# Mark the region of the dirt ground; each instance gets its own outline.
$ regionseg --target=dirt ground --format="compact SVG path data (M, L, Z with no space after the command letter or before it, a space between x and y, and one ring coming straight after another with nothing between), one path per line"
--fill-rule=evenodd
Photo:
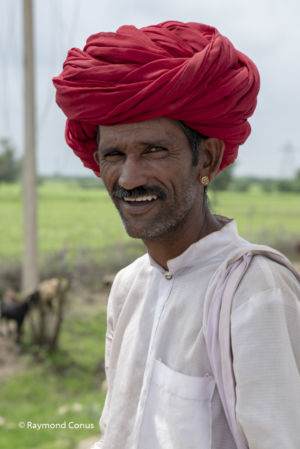
M23 369L23 365L21 361L20 355L21 351L18 345L14 341L11 335L6 335L2 334L3 330L3 326L1 326L0 341L0 383L4 379L10 376Z

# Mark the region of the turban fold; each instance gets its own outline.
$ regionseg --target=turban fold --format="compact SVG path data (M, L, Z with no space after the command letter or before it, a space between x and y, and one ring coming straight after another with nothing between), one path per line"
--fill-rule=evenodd
M99 167L92 156L97 148L97 125L109 125L138 122L158 117L165 117L182 121L188 126L204 135L224 140L225 150L220 171L236 159L239 145L243 144L249 135L251 128L247 120L253 114L259 89L259 76L256 66L248 57L234 48L231 42L214 28L203 24L169 21L160 24L139 29L133 26L122 26L115 32L102 32L89 37L83 50L73 48L69 51L61 74L53 79L56 90L56 101L67 117L65 135L67 143L81 159L84 165L92 169L100 177Z

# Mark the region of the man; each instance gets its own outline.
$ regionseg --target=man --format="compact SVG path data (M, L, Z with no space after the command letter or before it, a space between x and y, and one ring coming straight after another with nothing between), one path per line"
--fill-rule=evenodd
M95 446L107 449L233 449L243 447L251 449L295 449L300 447L300 351L299 326L300 322L299 287L295 274L284 266L262 255L253 256L232 296L229 357L221 351L219 371L213 368L213 358L204 324L208 298L212 283L225 261L230 266L250 245L238 236L234 221L210 214L204 190L217 173L236 159L238 147L249 137L250 129L247 119L254 112L259 85L259 77L255 65L214 28L194 23L166 22L146 28L122 27L115 33L101 33L90 37L84 50L70 49L62 74L54 79L58 104L67 115L66 140L83 162L100 175L120 214L126 230L131 237L143 239L148 253L118 273L109 298L106 346L106 368L108 391L100 423L104 438ZM229 418L223 399L222 385L216 380L226 363L233 372L234 385L233 420ZM226 276L220 275L220 283L226 285Z

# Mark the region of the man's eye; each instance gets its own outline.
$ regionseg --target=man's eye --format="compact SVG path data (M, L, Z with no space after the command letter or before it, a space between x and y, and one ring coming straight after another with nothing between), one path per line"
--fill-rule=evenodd
M113 161L121 159L123 157L123 153L116 151L112 151L103 155L103 158L104 160Z
M149 147L146 151L146 153L153 155L158 155L156 156L160 157L166 154L167 150L166 148L157 146L153 146L155 147Z
M151 152L153 152L166 151L166 149L162 147L156 146L157 147L152 147L148 150Z

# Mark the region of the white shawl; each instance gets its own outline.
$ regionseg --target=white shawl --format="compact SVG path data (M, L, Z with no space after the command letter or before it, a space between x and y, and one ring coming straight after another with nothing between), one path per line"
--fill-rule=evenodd
M203 328L210 362L213 374L216 382L227 420L236 444L237 449L249 449L244 436L237 422L235 413L236 401L235 378L233 368L233 361L231 345L231 311L233 299L238 286L247 270L252 259L256 255L262 255L271 259L287 267L295 276L300 283L300 275L285 256L273 249L266 246L258 245L247 243L244 248L240 249L229 257L215 272L210 281L205 299Z

